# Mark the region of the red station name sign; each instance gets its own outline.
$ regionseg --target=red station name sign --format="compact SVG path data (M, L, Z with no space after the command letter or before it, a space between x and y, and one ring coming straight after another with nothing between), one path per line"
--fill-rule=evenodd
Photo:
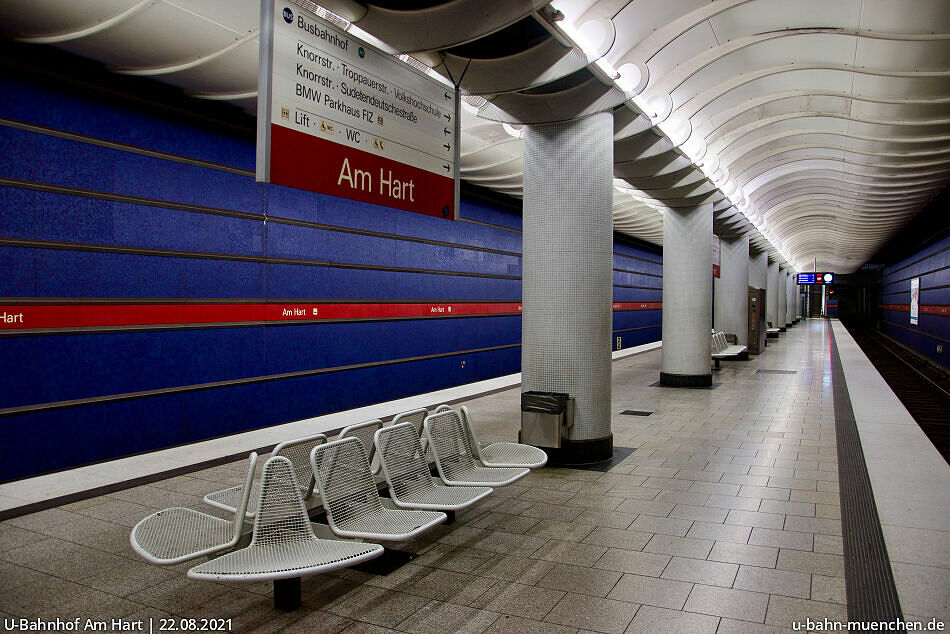
M257 180L450 219L455 215L456 98L454 90L294 4L267 0L262 7L262 60L259 80Z

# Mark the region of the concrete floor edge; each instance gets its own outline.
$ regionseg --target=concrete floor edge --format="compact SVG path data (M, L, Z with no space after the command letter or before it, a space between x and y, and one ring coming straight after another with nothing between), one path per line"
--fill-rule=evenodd
M831 324L849 390L876 505L902 609L906 620L923 620L932 616L950 617L950 468L840 322L832 320ZM930 579L931 583L921 583L920 579Z

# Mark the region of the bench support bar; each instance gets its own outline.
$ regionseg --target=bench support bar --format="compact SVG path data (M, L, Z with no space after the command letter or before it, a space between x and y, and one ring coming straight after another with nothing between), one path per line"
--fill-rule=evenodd
M292 611L301 606L301 579L297 577L288 579L281 579L273 581L274 591L274 606L276 610Z

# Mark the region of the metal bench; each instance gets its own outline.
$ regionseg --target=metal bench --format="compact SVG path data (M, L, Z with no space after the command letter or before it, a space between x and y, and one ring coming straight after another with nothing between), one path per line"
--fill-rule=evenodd
M489 487L475 487L447 486L435 480L432 476L420 442L420 438L413 425L407 422L379 429L375 435L375 442L383 473L389 486L391 499L396 506L403 508L445 511L450 521L454 521L455 511L464 509L492 493L493 489Z
M720 361L724 359L729 360L731 359L748 360L748 350L746 346L728 344L724 333L713 331L712 338L712 351L711 355L715 365L715 369L721 369L720 365Z
M291 440L278 444L272 452L272 456L282 455L290 459L299 483L305 502L309 502L313 497L314 482L309 459L310 453L314 447L327 442L326 436L322 434L314 435ZM208 494L203 499L205 503L229 512L235 512L240 495L241 487L233 487ZM246 510L246 516L249 520L254 518L256 512L259 495L258 485L255 483L251 492L251 497Z
M229 521L188 508L174 507L159 511L143 519L134 526L130 534L130 542L134 551L151 563L159 565L172 565L232 549L238 544L243 530L243 521L251 492L258 455L251 452L245 482L238 489L233 519Z
M395 508L384 508L370 470L369 464L362 443L356 438L350 437L316 447L311 454L311 462L330 528L337 536L382 541L404 541L412 538L447 519L446 513Z
M472 447L459 414L453 410L447 409L426 417L424 424L424 430L434 457L439 476L445 484L453 486L503 486L511 483L530 473L527 468L485 467L477 464L473 455L475 451Z
M523 467L531 469L542 467L547 463L548 457L544 451L534 446L520 443L504 442L495 442L483 447L479 441L472 422L471 414L467 406L460 406L460 415L471 445L476 451L478 462L487 467Z
M397 414L393 419L391 424L394 425L408 422L412 423L420 439L427 461L431 460L432 456L427 444L427 440L424 434L423 424L425 419L428 415L428 410L424 407Z
M260 495L250 543L247 547L237 550L194 567L187 571L188 578L206 580L239 581L274 581L274 608L285 610L295 610L301 604L300 577L307 575L326 572L353 565L382 555L384 551L381 545L319 538L315 535L304 505L294 466L285 456L273 456L265 464L260 485Z
M383 424L380 418L346 427L338 434L338 439L350 437L354 437L360 440L367 455L371 470L374 475L380 472L380 468L379 460L376 454L374 440L375 434L377 430L382 428Z

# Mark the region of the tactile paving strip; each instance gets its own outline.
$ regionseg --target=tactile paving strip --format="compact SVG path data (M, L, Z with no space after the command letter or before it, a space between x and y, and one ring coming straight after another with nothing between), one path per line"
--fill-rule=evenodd
M842 527L848 618L855 621L893 621L903 618L869 478L848 390L836 344L832 336L830 348L831 352Z

